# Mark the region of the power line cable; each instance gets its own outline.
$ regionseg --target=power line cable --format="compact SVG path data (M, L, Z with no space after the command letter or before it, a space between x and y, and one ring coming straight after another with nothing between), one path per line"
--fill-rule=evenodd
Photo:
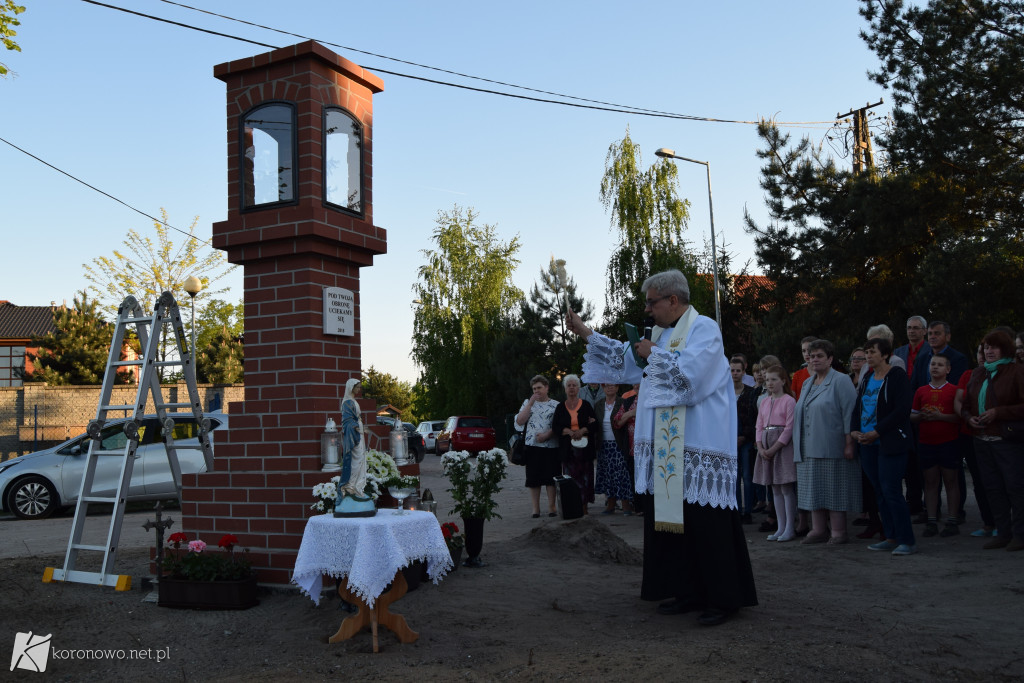
M632 113L647 116L709 122L751 124L759 125L758 121L731 120L663 112L624 105L619 105L505 83L377 54L325 41L316 41L337 47L390 60L473 79L565 98L608 105L602 106L579 104L519 95L436 80L373 67L360 66L380 73L483 93L552 104L619 113ZM145 217L180 233L193 240L200 240L196 236L151 215L61 169L1 137L0 141L56 171ZM166 19L93 0L81 0L86 3L193 30L273 49L280 49L277 46L229 34ZM310 40L314 39L177 3L170 0L160 1L261 28ZM815 124L835 124L834 120L813 122L774 122L774 125L810 127ZM199 245L206 246L212 241L212 237Z
M689 115L666 113L656 113L650 110L637 110L629 111L619 108L561 101L498 91L466 85L453 83L391 71L377 67L360 65L364 68L374 72L380 73L477 92L542 103L546 103L584 109L637 115L658 118L725 123L755 124L759 122L708 118Z
M675 117L733 123L752 123L745 121L718 119L711 119L621 104L586 98L540 89L473 75L398 58L299 34L233 17L169 0L159 0L166 4L173 5L246 25L306 40L314 40L318 43L403 64L448 74L460 77L562 98L575 100L604 106ZM399 76L406 75L377 69L373 69L381 72ZM439 81L428 81L446 85L452 84ZM493 93L493 91L480 89L480 92Z
M707 122L758 125L760 121L725 119L667 112L605 102L531 88L456 72L374 53L326 41L316 40L324 44L419 67L459 76L555 96L562 98L595 103L590 105L519 95L483 88L479 88L382 69L359 64L363 68L394 76L483 93L542 103L547 103L593 110L653 117ZM94 0L81 0L87 3L178 26L275 49L280 49L276 46L233 35L215 31L123 8ZM165 3L260 28L308 40L316 39L235 18L167 0L160 0ZM823 121L793 122L775 122L780 126L801 126L815 124L832 124L833 120Z
M197 236L169 224L164 221L153 216L104 191L61 169L9 141L0 136L0 141L56 171L89 188L121 204L131 210L139 214L195 240L200 240ZM200 247L209 245L212 240L212 236L211 239L201 243Z
M107 4L93 0L83 0L83 2L99 6L154 20L219 36L234 39L278 50L277 46L270 45L252 40L210 30L138 12L121 7Z

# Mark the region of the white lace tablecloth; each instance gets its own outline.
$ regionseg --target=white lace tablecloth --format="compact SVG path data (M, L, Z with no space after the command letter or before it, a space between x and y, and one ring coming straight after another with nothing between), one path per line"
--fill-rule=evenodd
M396 515L393 509L379 509L373 518L334 518L332 513L311 517L307 522L291 580L318 605L322 588L322 576L326 574L336 578L347 577L349 587L370 607L393 579L397 571L418 560L426 561L429 576L435 584L453 567L452 560L435 515L424 511L410 511L403 515Z

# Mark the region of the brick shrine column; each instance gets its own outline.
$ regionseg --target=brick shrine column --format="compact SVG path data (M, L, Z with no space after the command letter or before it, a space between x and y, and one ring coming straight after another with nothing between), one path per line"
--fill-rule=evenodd
M214 545L223 533L233 533L249 551L261 583L287 584L313 500L310 489L330 476L320 470L320 437L328 415L340 422L340 403L346 379L360 375L359 268L372 265L374 255L386 253L386 231L372 224L372 96L383 89L383 80L313 41L215 66L213 74L227 85L229 218L213 225L213 246L226 251L228 260L244 267L245 403L230 403L230 429L215 433L215 471L183 477L182 527ZM323 334L323 289L336 286L354 293L352 336Z

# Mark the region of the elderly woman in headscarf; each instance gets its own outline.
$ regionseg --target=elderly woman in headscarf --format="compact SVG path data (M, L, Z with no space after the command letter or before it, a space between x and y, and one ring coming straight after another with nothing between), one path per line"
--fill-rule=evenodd
M366 482L367 466L363 439L364 428L357 399L362 397L362 385L359 377L347 380L344 396L341 403L342 420L341 427L341 440L343 452L343 463L339 486L339 493L363 499Z

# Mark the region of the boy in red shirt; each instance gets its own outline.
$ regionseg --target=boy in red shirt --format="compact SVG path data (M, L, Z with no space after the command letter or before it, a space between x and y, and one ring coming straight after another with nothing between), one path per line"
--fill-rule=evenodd
M959 534L956 512L959 508L961 494L957 476L960 454L957 441L959 434L959 419L954 409L957 387L945 381L951 369L950 359L940 352L934 355L930 361L931 382L916 391L913 402L911 420L919 425L919 459L925 482L925 500L928 518L923 536L950 536ZM937 521L940 477L946 490L949 515L942 531L938 532Z
M791 382L791 388L796 399L799 400L803 384L809 377L810 375L807 365L809 358L809 343L817 340L817 337L811 336L806 336L801 341L801 352L804 362L800 369L793 374Z

